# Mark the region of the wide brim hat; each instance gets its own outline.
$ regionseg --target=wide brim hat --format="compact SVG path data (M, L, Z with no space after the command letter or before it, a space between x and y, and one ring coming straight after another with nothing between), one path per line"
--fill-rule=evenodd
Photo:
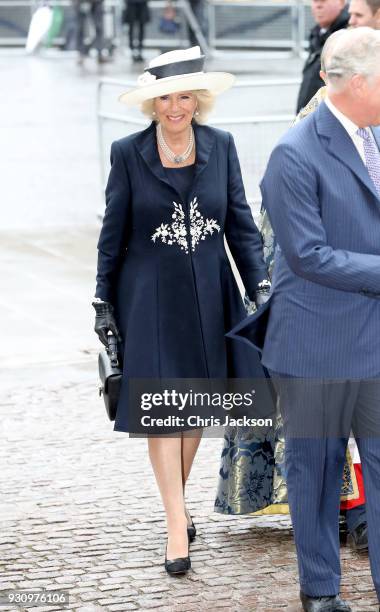
M118 100L130 106L138 105L149 99L182 91L201 90L207 90L213 95L218 95L231 87L235 80L234 74L223 72L203 72L205 56L201 54L199 45L188 49L171 51L160 55L152 60L142 74L137 78L137 87L120 95Z

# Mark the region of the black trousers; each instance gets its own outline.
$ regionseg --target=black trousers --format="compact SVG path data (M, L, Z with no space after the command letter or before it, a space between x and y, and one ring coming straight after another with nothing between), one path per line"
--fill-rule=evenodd
M145 24L140 21L135 21L130 23L129 28L129 46L131 50L138 49L141 53L143 46L144 37L145 29ZM137 44L136 41L136 32L137 34Z
M103 31L103 0L96 0L98 1L84 3L80 2L76 2L77 37L77 49L81 55L86 55L91 47L95 47L100 55L103 45L103 40L104 36ZM86 24L89 19L93 22L95 30L95 37L89 44L85 45L85 32Z

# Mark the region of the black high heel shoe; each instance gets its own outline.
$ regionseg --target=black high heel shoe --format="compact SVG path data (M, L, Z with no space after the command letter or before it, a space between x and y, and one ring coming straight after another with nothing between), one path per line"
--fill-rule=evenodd
M186 574L191 567L191 563L190 556L177 558L170 560L167 559L167 546L166 544L165 561L165 568L168 574L173 576L176 575L181 575Z
M187 531L189 540L190 542L194 541L194 540L196 536L196 528L193 521L191 515L190 517L191 521L191 525L187 527Z
M186 509L185 511L186 517L190 519L192 524L187 526L187 530L189 541L190 542L194 541L194 540L196 536L196 528L194 524L193 520L190 514Z

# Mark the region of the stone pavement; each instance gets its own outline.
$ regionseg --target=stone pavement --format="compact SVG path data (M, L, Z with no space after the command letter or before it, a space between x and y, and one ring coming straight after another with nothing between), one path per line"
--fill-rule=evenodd
M212 511L221 440L207 439L202 442L188 489L188 505L198 528L198 535L191 547L193 569L186 577L174 579L166 575L162 565L165 547L164 517L149 465L145 440L128 439L125 434L113 432L96 392L94 368L90 368L89 379L73 383L68 378L60 383L20 386L1 406L2 440L1 450L1 488L3 492L0 527L1 568L0 588L64 588L70 591L70 610L90 611L105 610L151 610L177 612L216 610L273 612L284 609L296 611L298 607L295 555L288 518L224 517ZM366 556L356 556L345 547L342 551L344 579L343 591L357 612L376 610ZM46 611L58 608L45 606L33 609Z

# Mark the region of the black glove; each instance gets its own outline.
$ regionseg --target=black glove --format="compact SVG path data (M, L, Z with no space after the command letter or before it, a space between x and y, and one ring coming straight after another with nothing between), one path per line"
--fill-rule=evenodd
M119 343L122 339L117 327L113 313L114 310L112 305L108 302L102 301L94 301L92 304L96 312L94 329L102 343L108 348L108 331L110 331L116 338Z
M263 281L259 283L258 287L255 293L255 302L257 310L261 306L267 302L270 296L271 284L268 280L263 280Z

